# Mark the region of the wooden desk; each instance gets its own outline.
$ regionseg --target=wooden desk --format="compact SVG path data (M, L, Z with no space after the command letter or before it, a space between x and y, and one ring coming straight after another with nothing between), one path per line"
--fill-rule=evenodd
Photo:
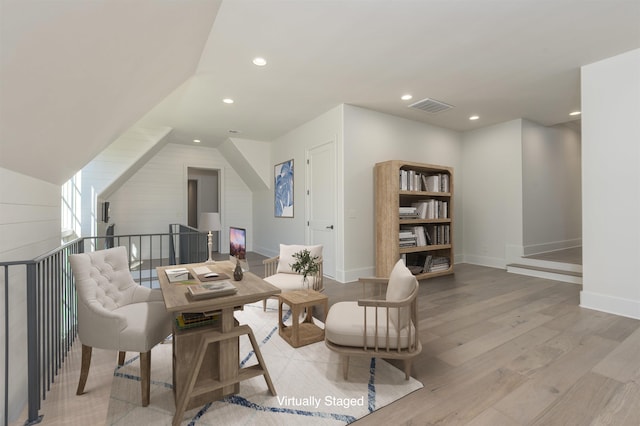
M165 304L167 310L177 315L184 312L200 312L219 311L219 321L214 325L185 330L178 329L174 321L173 356L173 375L176 411L173 421L173 425L179 425L185 411L234 393L239 392L239 382L258 375L263 375L272 394L276 393L251 328L246 325L239 325L233 316L234 310L248 303L253 303L278 294L281 290L249 272L245 272L242 281L229 280L239 289L235 295L196 300L188 294L187 285L169 282L164 269L176 268L176 265L156 268ZM239 369L239 335L248 334L259 365ZM210 270L233 277L234 265L228 261L222 261L211 264L196 264L178 265L188 269L194 278L193 267L208 266Z

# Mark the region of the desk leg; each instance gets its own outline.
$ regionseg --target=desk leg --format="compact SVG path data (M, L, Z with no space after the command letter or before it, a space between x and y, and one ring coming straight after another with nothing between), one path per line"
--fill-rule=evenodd
M239 371L239 351L236 339L220 340L219 357L219 373L220 381L222 382L237 378ZM221 333L229 333L235 328L234 319L234 308L224 308L221 313ZM237 393L239 389L238 384L222 387L222 394L227 395Z

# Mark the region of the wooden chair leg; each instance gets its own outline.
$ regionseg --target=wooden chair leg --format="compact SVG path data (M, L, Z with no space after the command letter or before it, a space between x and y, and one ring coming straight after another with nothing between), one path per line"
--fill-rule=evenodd
M118 354L118 365L121 366L123 365L125 360L126 354L126 352L124 351L119 351Z
M349 356L345 356L347 355L343 356L343 376L346 381L348 378L349 360Z
M150 397L150 373L151 355L151 351L149 351L144 353L140 353L140 368L141 380L142 402L142 406L145 407L149 405Z
M82 346L81 369L79 381L76 393L76 395L80 395L84 393L84 389L87 380L91 362L92 351L92 347L83 344Z
M404 362L404 368L405 376L405 380L409 380L411 372L412 363L412 359L405 359Z

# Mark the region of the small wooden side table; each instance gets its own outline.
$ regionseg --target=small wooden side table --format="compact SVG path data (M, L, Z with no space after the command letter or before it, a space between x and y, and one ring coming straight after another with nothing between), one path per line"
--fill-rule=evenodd
M324 329L317 326L313 321L313 307L322 305L323 311L323 317L322 321L325 322L328 309L328 297L325 295L314 290L298 290L279 294L279 306L278 307L279 317L279 335L293 347L299 347L324 340L325 334ZM291 308L292 314L292 326L286 326L283 321L283 304L287 305ZM305 308L307 308L306 316L302 322L300 322L300 315Z

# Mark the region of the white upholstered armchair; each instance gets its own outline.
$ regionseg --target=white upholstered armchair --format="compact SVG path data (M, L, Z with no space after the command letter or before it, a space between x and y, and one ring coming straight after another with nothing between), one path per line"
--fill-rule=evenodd
M82 344L81 372L76 395L83 394L88 375L93 347L119 351L118 364L123 365L126 351L140 352L140 364L142 388L142 406L149 405L150 382L150 354L153 347L171 334L172 327L171 323L172 315L166 311L161 291L141 286L134 282L129 270L126 247L117 247L95 252L69 255L78 297L78 318L79 338Z
M363 298L356 301L338 302L329 309L325 326L325 343L332 350L343 356L343 375L346 381L348 375L349 357L354 356L376 357L390 359L400 359L404 361L405 378L409 380L413 358L419 354L422 349L418 334L417 297L419 286L417 281L401 260L394 267L389 278L363 278L359 280L363 285L363 295L367 286L377 286L377 296ZM386 293L382 292L386 285Z
M290 245L280 244L280 251L278 256L264 260L263 264L265 268L265 276L264 280L277 287L283 292L299 290L303 289L304 284L302 275L295 272L291 267L296 261L293 255L305 249L309 251L312 257L318 256L319 269L317 273L308 277L310 288L320 292L324 291L322 261L322 245L313 245L309 246L301 245ZM266 306L267 298L263 302L263 309L266 310Z

